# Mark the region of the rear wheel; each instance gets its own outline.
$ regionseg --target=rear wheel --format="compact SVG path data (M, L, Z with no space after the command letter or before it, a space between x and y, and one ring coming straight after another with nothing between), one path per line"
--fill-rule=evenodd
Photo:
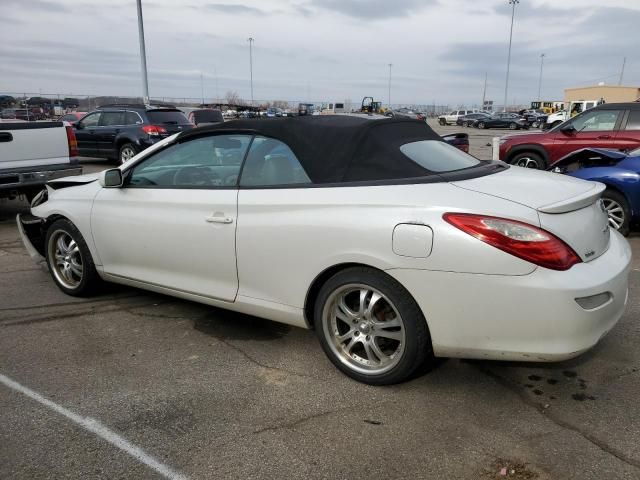
M513 122L509 124L509 129L513 130L517 130L518 129L518 125L514 122Z
M469 126L469 122L466 122L466 121L462 123L462 126L466 128L470 127Z
M426 361L433 358L430 338L426 322L418 305L408 292L394 279L374 268L356 267L344 270L331 277L320 290L314 309L314 320L316 332L324 351L335 366L353 379L372 385L386 385L400 382L408 378L424 366Z
M602 197L605 209L608 216L610 227L615 229L620 233L625 236L629 235L630 225L630 210L629 205L624 195L617 191L610 189L606 189Z
M543 170L547 168L546 161L539 154L531 152L524 152L516 154L513 158L509 163L520 167L536 169Z
M483 122L479 122L478 124L478 128L481 129L485 129L486 127L485 123Z
M120 163L123 164L135 156L138 152L138 150L134 144L130 143L125 143L127 144L122 145L119 151L119 156L118 158Z
M89 250L82 236L76 227L69 221L64 218L55 222L49 227L46 237L46 259L52 277L56 284L64 293L74 296L84 296L94 291L101 281L98 275Z

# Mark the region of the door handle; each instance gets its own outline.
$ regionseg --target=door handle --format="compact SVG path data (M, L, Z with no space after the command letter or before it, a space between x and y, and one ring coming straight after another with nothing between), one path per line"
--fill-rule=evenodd
M210 216L205 218L205 221L209 223L216 223L229 224L233 223L233 219L229 217L219 216L217 216L213 215L215 216Z
M602 136L598 136L597 139L609 139L612 137L609 135L600 135Z
M11 142L13 139L13 137L11 133L6 132L2 132L1 134L0 132L0 142Z

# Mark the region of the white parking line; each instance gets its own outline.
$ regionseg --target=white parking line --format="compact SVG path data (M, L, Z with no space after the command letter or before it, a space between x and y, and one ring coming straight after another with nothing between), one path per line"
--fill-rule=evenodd
M38 402L59 414L64 416L76 424L100 437L154 470L161 475L170 480L187 480L186 476L176 472L169 467L161 463L149 455L140 448L134 445L116 433L112 431L93 418L80 416L69 410L49 400L36 392L18 383L2 374L0 374L0 383Z

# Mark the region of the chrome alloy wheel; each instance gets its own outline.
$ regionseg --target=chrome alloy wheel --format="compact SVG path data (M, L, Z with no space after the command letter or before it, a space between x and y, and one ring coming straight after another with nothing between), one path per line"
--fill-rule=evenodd
M74 239L66 232L62 230L58 230L50 236L48 247L48 257L50 266L57 280L65 287L69 289L76 289L82 280L83 272L82 259L79 247Z
M330 348L340 361L356 372L373 375L381 374L393 368L401 360L406 344L404 323L398 311L389 298L370 286L359 284L348 284L339 288L332 293L325 304L322 315L323 332Z
M625 221L625 213L623 207L617 202L610 198L602 198L604 207L608 217L609 225L613 228L617 230L621 228Z
M522 157L517 161L516 165L522 167L526 168L539 169L538 161L534 159L529 157Z
M121 163L125 163L136 155L136 153L132 147L128 146L125 146L121 151L121 159L120 157Z

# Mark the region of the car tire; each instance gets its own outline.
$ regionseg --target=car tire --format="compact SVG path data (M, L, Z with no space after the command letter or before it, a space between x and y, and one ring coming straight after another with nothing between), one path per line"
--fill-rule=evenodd
M139 149L132 143L125 143L120 147L118 157L118 163L123 164L138 153Z
M610 227L615 229L624 236L628 236L630 229L630 221L631 213L628 201L624 195L617 191L609 188L607 188L603 194L602 198L607 215L608 215Z
M509 163L512 165L520 166L520 167L536 169L541 170L546 170L547 164L543 157L540 154L532 152L520 152L511 159Z
M486 127L485 123L483 122L479 122L478 124L478 128L481 129L485 129Z
M97 272L89 249L79 230L68 219L61 219L56 221L48 228L45 243L45 257L51 276L58 287L65 293L72 296L86 296L96 291L102 282Z
M465 122L462 123L462 125L464 128L468 128L469 127L469 123L465 121Z
M439 120L439 124L442 126L446 126L447 124L447 123L446 119L442 118L440 119Z
M516 122L511 122L509 125L509 129L511 130L515 130L519 129L519 127Z
M401 382L431 366L433 355L430 336L426 321L417 303L402 285L386 274L376 269L364 267L352 267L339 272L329 279L321 288L314 306L314 326L324 351L334 365L346 375L360 382L372 385L387 385ZM366 308L360 305L366 303Z

